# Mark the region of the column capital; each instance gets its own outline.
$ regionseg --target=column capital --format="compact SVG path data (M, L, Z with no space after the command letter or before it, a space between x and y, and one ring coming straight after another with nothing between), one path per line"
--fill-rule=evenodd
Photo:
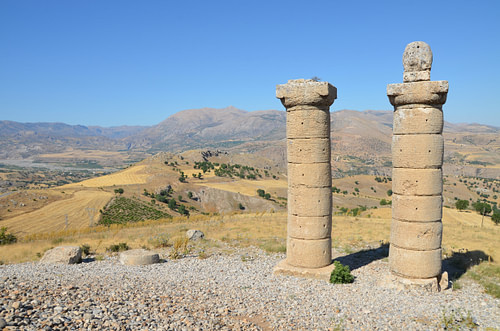
M288 83L281 85L277 85L276 90L276 97L281 100L282 104L287 108L302 105L309 105L329 107L337 97L337 88L327 82L319 82L308 79L298 79L296 80L289 80Z
M439 106L443 105L446 101L448 90L448 81L421 81L417 82L413 82L396 84L387 84L387 93L390 102L394 107L411 104L415 104L434 105Z

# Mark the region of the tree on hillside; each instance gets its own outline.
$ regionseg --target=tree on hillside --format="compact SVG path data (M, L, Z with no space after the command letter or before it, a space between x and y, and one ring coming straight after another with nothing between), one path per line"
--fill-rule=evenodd
M189 215L189 211L185 208L185 206L181 204L180 206L179 204L178 212L182 215Z
M492 210L491 205L485 202L482 202L478 201L472 204L472 205L474 209L482 215L481 226L482 227L483 226L484 216L490 213L491 213Z
M176 202L174 198L173 198L169 200L168 205L169 209L174 210L175 210L176 206Z
M259 189L258 188L257 192L260 197L264 197L265 195L265 190Z
M455 206L457 209L457 210L461 211L467 209L469 206L469 201L467 200L458 200L457 202L456 200Z
M493 214L491 218L494 223L496 225L500 224L500 212L496 212L494 213Z
M482 202L478 201L472 204L472 205L475 210L476 211L482 215L484 215L483 216L488 214L491 213L492 210L491 205L485 202Z

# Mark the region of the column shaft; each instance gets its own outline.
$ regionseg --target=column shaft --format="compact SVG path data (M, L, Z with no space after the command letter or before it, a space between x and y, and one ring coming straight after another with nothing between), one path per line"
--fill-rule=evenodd
M404 84L389 84L387 90L390 101L395 106L394 115L392 148L393 162L393 186L392 219L389 258L390 269L395 274L408 278L431 278L439 276L441 272L442 210L442 170L444 145L442 133L443 125L442 105L446 100L448 85L446 81L430 82L432 54L428 45L422 42L414 42L407 46L403 59L405 69Z
M336 88L326 82L317 82L310 80L291 80L286 84L277 86L277 95L287 110L287 138L288 184L287 263L292 266L304 268L321 268L331 264L331 218L332 204L331 189L330 136L330 118L329 107L336 97Z

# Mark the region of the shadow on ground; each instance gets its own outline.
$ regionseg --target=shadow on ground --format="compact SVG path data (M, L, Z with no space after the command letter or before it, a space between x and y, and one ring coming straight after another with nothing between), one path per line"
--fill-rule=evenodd
M335 257L334 259L340 262L341 264L349 266L351 270L354 270L360 268L373 262L388 257L389 249L389 244L382 244L380 247L364 250L359 251L348 255Z
M479 250L472 251L454 252L451 256L444 259L443 260L442 270L448 272L449 278L451 281L459 279L464 274L472 267L486 261L492 261L492 257ZM351 254L335 257L334 259L345 265L349 266L351 270L355 270L371 263L377 260L387 258L389 253L389 244L382 244L380 247L356 252Z
M494 261L491 257L482 251L478 250L473 251L453 252L451 256L444 259L443 262L443 271L447 271L451 281L457 280L464 274L473 266L478 265L482 262L487 261Z

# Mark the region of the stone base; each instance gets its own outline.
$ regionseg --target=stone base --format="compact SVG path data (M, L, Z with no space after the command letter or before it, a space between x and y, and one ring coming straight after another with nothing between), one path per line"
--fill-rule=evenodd
M144 249L133 249L135 250L130 250L120 253L119 260L121 264L126 265L147 265L157 263L159 262L159 255Z
M322 280L329 281L331 273L335 268L333 263L327 266L320 268L304 268L292 266L287 263L286 259L279 262L273 270L273 274L278 275L283 275L299 277L303 278L318 279Z
M412 290L428 292L439 292L448 289L448 272L443 272L440 276L432 278L426 279L417 279L405 278L394 274L388 271L385 275L381 275L381 277L378 284L382 287L391 288L399 290Z

